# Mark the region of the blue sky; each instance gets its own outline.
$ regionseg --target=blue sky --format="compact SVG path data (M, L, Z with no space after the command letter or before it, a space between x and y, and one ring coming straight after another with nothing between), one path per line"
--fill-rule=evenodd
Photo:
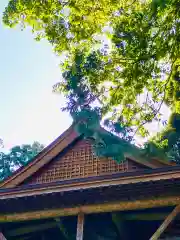
M49 143L67 128L71 123L71 119L68 114L60 112L60 107L63 102L63 98L52 93L52 88L53 84L59 81L61 76L59 66L59 60L53 52L50 45L46 41L36 42L33 38L31 32L26 30L22 31L15 29L9 29L3 26L1 21L0 28L0 115L0 137L2 138L7 149L17 144L27 143L31 143L35 140L45 144ZM0 16L2 20L2 13L9 0L0 0Z

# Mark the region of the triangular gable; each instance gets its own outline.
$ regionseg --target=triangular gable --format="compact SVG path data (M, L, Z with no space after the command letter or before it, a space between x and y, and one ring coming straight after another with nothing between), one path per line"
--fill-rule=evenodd
M119 164L115 161L109 158L104 157L99 158L93 153L92 142L93 141L80 138L77 140L61 153L56 156L50 163L45 165L44 167L40 169L34 174L24 182L22 183L23 185L32 184L39 184L55 182L92 177L110 175L117 173L127 172L131 171L144 170L148 168L143 165L137 163L132 160L128 159L123 161Z
M58 156L69 146L76 140L81 137L74 131L73 124L69 129L64 132L64 133L48 146L41 152L26 166L21 168L17 171L10 177L0 184L0 188L16 187L17 186L24 182L24 183L29 181L30 184L33 180L30 180L32 175L35 176L42 174L41 177L43 177L45 166L47 166L46 171L48 167L49 168L53 167L54 162L53 164L49 163L54 160L56 156ZM166 165L157 160L153 162L145 161L141 161L132 157L133 156L127 155L127 158L130 159L129 164L134 165L132 164L136 164L135 168L136 167L142 169L146 167L151 168L153 168L162 167ZM112 168L113 168L112 173L117 171L122 168L119 166L115 166L118 165L114 162L115 161L109 160L113 162L107 163L106 161L106 165L111 164ZM80 144L84 144L82 141ZM87 153L84 152L87 156L88 157ZM60 164L61 168L63 165ZM103 163L99 163L97 164L101 164ZM78 177L78 174L77 176L74 177ZM87 147L90 148L90 146ZM82 150L82 145L81 148Z

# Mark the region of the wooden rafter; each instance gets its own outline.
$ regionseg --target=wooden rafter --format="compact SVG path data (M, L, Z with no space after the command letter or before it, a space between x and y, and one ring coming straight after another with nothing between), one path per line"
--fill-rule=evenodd
M153 235L150 239L151 240L158 240L162 234L166 229L169 225L175 218L180 211L180 205L179 205L174 208L174 209L167 217L161 225Z

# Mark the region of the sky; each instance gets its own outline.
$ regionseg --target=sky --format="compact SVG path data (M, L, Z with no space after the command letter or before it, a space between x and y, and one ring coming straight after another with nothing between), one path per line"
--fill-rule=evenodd
M2 14L9 0L0 0L0 85L0 136L4 143L4 149L5 151L16 145L33 143L34 141L38 141L43 144L47 145L51 142L72 124L72 120L67 113L63 113L60 109L64 102L64 100L62 96L52 93L52 88L53 84L58 82L61 78L61 74L59 66L60 60L53 52L51 46L45 41L36 42L33 38L31 31L27 30L22 31L17 29L9 29L2 24ZM156 124L151 124L149 128L152 134L159 130L159 126ZM165 119L169 116L168 110L164 107ZM138 141L143 141L139 137Z
M10 29L4 26L1 20L0 27L0 138L4 140L5 149L8 149L17 144L32 143L36 141L47 145L62 133L66 129L70 126L72 121L70 117L67 113L62 113L60 109L64 102L64 98L51 92L53 84L58 82L61 78L61 74L59 66L60 60L54 54L50 45L45 41L37 42L34 40L31 32L27 30L21 31L17 29ZM9 0L0 0L0 20L2 17L2 13Z

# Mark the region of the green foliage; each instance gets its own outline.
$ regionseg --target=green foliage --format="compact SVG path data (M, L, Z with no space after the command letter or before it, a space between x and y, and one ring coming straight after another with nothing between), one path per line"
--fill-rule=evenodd
M146 146L145 150L146 154L150 154L149 148L150 150L151 148L151 155L154 154L158 155L162 158L167 158L179 164L180 162L180 114L178 114L172 113L171 115L168 123L164 130L151 139Z
M54 91L63 93L67 99L67 104L63 109L70 112L75 121L83 118L84 122L79 123L76 129L91 137L94 129L95 133L100 123L105 119L109 128L126 140L132 140L134 134L139 134L145 137L149 134L145 126L152 121L161 121L161 107L165 103L177 117L180 112L180 17L179 2L175 0L124 1L108 0L91 1L87 0L72 1L48 0L44 1L30 0L10 0L8 5L3 15L3 22L11 28L19 24L23 28L27 26L31 27L36 39L46 38L52 45L57 55L65 54L65 60L61 66L64 80L54 86ZM149 142L145 148L146 154L159 154L157 147L168 153L176 146L179 140L179 128L176 124L178 120L173 117L172 127L168 126L163 141L161 135ZM103 149L97 150L108 156L108 142L106 139L106 153ZM117 149L112 142L111 148L116 156ZM103 143L105 137L99 137ZM125 152L121 148L120 152Z
M94 152L97 156L102 157L111 157L119 163L124 160L127 154L132 155L136 155L137 157L141 157L142 151L135 146L130 142L132 139L128 133L132 130L122 125L117 125L117 123L113 124L114 123L109 121L105 120L103 125L109 130L111 130L111 132L107 131L101 127L100 122L100 116L98 113L97 108L94 109L84 109L80 112L74 113L75 128L78 133L84 135L84 139L85 138L93 140L93 146ZM110 133L112 132L116 134Z
M2 180L7 177L11 175L15 170L22 166L24 166L35 156L44 148L44 146L37 142L35 142L31 145L14 146L14 147L10 149L9 153L5 153L1 152L0 155L0 180Z
M176 0L152 1L121 1L111 0L89 1L85 0L77 1L65 1L53 0L49 1L21 0L10 0L8 6L5 10L3 17L4 24L12 27L20 23L22 27L30 26L37 38L46 38L53 46L57 54L61 54L65 50L67 54L66 69L64 73L66 88L56 88L68 95L68 109L71 109L72 99L77 102L81 105L87 90L93 96L93 100L100 100L101 106L106 113L114 110L113 118L117 120L122 114L127 124L138 127L137 132L144 136L149 135L143 125L154 120L159 120L160 116L159 114L162 104L166 103L172 108L174 112L180 112L180 107L179 94L180 90L179 83L180 79L179 75L180 71L179 46L180 34L179 7ZM71 95L76 86L76 97ZM139 97L143 98L142 95L146 91L143 100L139 101ZM77 93L77 88L81 88L81 94ZM108 38L111 44L106 43ZM73 65L79 61L79 65Z
M64 81L57 83L54 87L54 91L60 91L64 93L68 100L67 105L63 110L69 111L72 115L75 111L76 112L80 111L85 108L91 108L93 103L96 99L96 95L92 92L98 92L96 85L96 81L91 81L90 86L88 83L88 79L94 77L98 76L98 71L101 71L101 67L102 69L99 53L93 52L87 56L77 50L73 56L70 63L69 62L65 62L62 67L63 67L63 75Z

